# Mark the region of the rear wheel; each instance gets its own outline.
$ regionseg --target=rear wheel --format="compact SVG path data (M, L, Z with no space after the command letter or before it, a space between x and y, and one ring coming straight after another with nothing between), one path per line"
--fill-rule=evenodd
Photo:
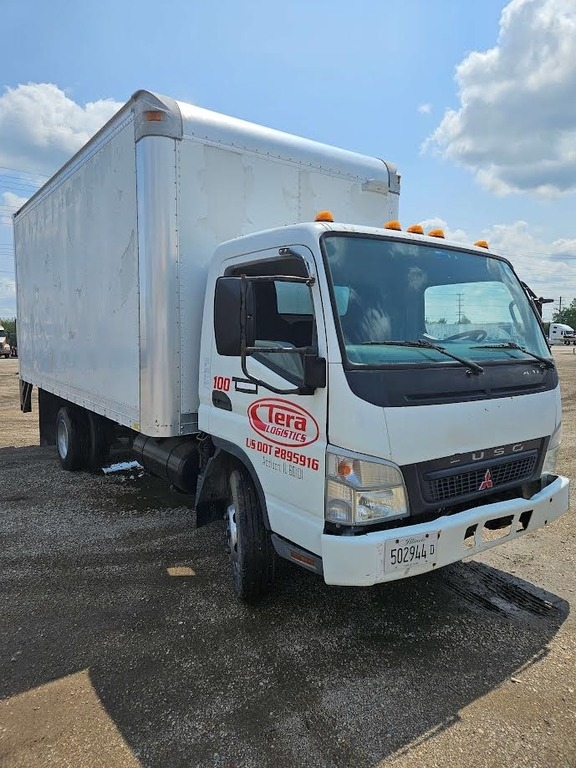
M234 469L229 476L229 505L227 511L227 538L232 569L234 590L237 597L247 602L256 602L270 591L274 580L275 554L269 533L264 524L262 512L253 483L244 469Z
M56 444L61 467L69 472L85 467L84 441L87 425L83 413L78 409L68 406L64 406L58 411L56 419Z
M92 412L88 412L87 417L88 423L88 427L86 451L86 464L91 469L100 469L104 464L108 457L110 449L110 437L109 422L99 415Z

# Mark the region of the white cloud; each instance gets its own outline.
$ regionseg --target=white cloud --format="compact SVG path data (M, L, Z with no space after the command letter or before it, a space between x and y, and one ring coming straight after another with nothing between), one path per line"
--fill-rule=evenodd
M16 317L16 290L15 281L12 279L0 276L0 317L7 319Z
M0 195L0 223L11 227L12 221L12 213L16 212L26 201L28 198L9 192L5 192Z
M522 191L552 196L576 190L576 2L572 0L512 0L502 11L497 46L484 52L472 52L457 66L456 77L459 88L460 108L446 112L438 127L423 145L423 150L435 148L444 156L474 170L480 183L498 194Z
M443 229L446 239L464 245L471 245L478 240L488 240L491 253L505 257L512 263L517 274L537 295L557 300L561 296L569 301L576 297L576 239L560 239L549 241L537 236L526 221L517 221L511 224L496 224L478 233L472 235L461 229L453 230L446 221L437 216L420 222L426 234L432 229ZM554 309L553 305L544 305L544 319L550 319Z
M443 230L446 239L463 244L470 244L470 238L464 230L459 229L453 230L446 221L438 217L432 217L418 222L423 228L426 235L431 229L439 229Z
M520 277L540 296L557 299L561 296L575 298L570 293L576 285L576 239L562 239L547 241L537 236L523 220L510 225L494 225L483 233L493 251L509 259L513 264Z
M556 304L561 296L568 302L575 298L574 291L576 284L576 240L561 239L548 241L538 236L525 221L518 221L512 224L498 224L490 227L482 233L482 237L488 241L491 251L508 259L513 265L518 275L538 296L554 299ZM554 304L544 305L544 319L550 320L554 309Z
M418 106L418 112L422 114L430 114L432 110L432 105L428 103L425 103Z
M21 196L11 192L3 192L2 195L2 204L14 210L15 211L24 204L28 198L24 196Z
M14 298L16 294L15 283L13 279L2 277L0 277L0 299Z
M17 169L31 170L40 174L51 174L73 154L120 108L121 104L110 99L99 100L82 106L76 103L55 85L44 83L31 83L7 89L0 97L0 165Z
M0 251L0 316L11 317L15 315L16 308L14 279L5 275L14 272L9 243L11 239L11 214L18 209L35 190L82 146L122 105L110 99L106 99L81 105L76 103L55 85L44 83L30 83L6 89L0 96L0 167L13 170L2 171L3 185L14 190L0 193L0 242L7 244Z

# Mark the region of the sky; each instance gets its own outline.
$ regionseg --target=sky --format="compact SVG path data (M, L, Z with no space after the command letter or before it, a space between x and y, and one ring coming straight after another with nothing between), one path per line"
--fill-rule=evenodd
M414 223L443 227L448 237L464 243L487 239L492 250L510 259L520 277L539 295L555 300L545 307L544 319L576 297L576 0L328 0L166 0L162 3L139 0L0 0L0 318L16 316L11 214L139 89L151 90L213 110L340 147L393 161L401 174L400 219L404 227Z

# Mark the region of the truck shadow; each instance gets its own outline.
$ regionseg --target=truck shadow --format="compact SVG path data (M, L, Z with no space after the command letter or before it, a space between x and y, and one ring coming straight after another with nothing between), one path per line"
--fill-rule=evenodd
M186 508L144 504L136 482L127 488L118 480L86 477L82 481L86 502L77 523L61 520L59 547L38 547L22 558L19 548L32 527L38 537L45 535L41 506L22 501L23 529L8 531L0 556L2 664L1 697L7 698L86 668L92 684L111 719L141 765L151 768L195 766L323 766L368 768L434 730L451 727L462 708L508 680L520 668L538 661L569 613L569 604L554 595L480 563L456 564L434 574L367 589L335 588L287 563L280 563L276 593L258 607L247 607L233 598L220 525L194 531ZM112 493L97 503L93 501L103 482ZM77 524L86 528L85 540L79 545ZM170 577L169 566L184 566L175 572L190 575Z

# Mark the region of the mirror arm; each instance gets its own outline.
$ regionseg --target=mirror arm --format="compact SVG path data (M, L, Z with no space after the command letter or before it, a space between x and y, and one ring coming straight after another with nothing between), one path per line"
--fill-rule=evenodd
M309 388L301 387L286 389L277 388L270 384L253 376L247 369L247 348L243 342L241 350L241 368L243 373L247 380L272 392L278 394L309 394Z

